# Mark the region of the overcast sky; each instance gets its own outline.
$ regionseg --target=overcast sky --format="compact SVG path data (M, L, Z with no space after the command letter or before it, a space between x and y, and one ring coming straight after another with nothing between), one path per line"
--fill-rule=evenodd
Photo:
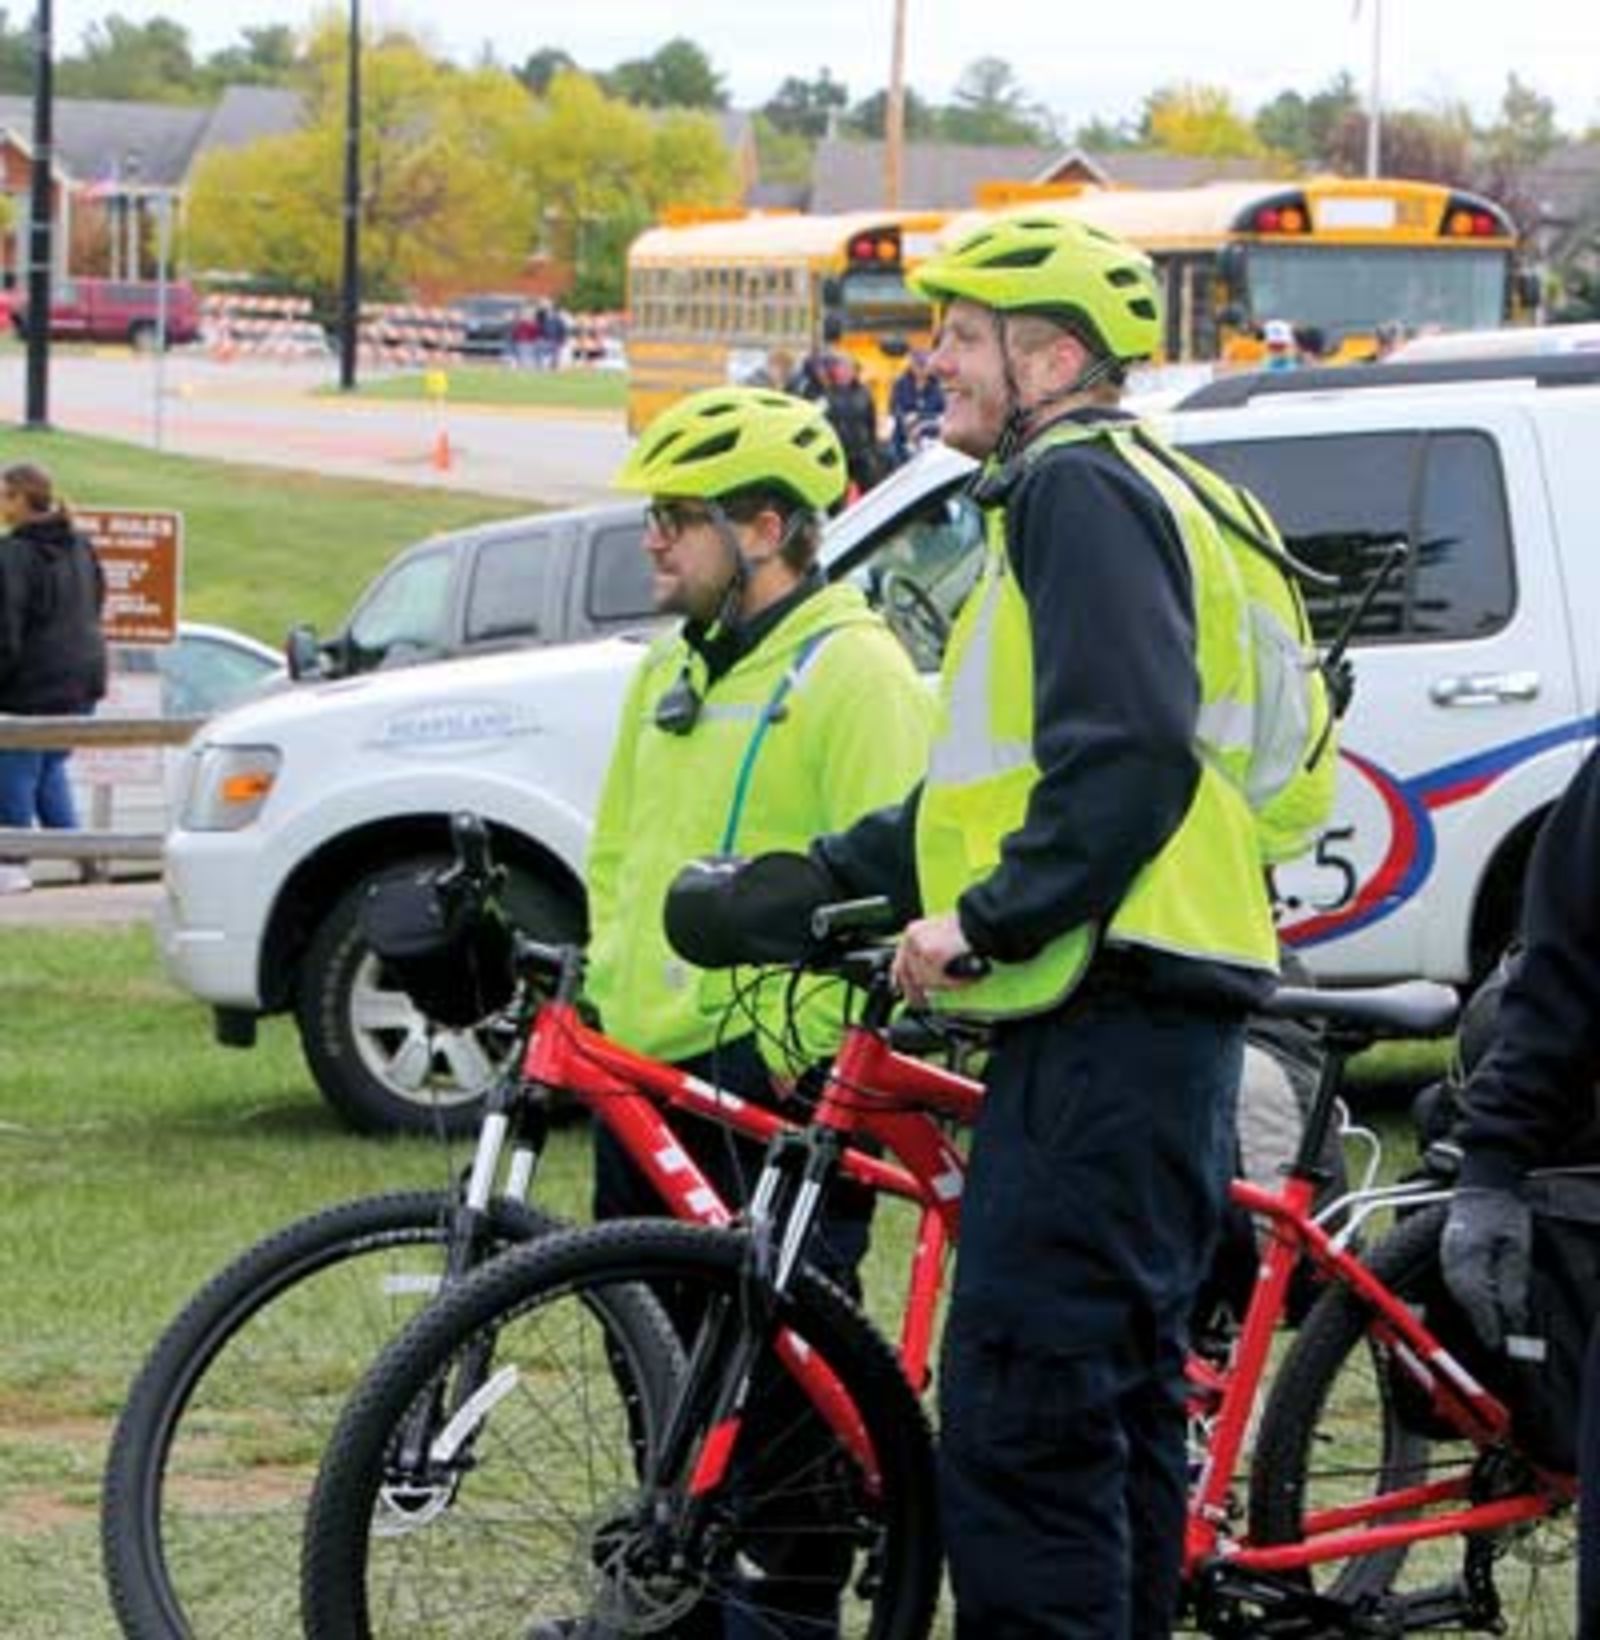
M1344 67L1365 91L1371 79L1373 8L1382 7L1382 100L1414 106L1466 100L1481 118L1492 114L1511 70L1556 101L1560 120L1570 130L1600 124L1600 5L1594 0L1523 0L1491 6L1461 0L1026 0L908 0L907 82L930 100L946 100L964 65L983 54L1010 62L1026 90L1069 129L1092 117L1130 117L1153 86L1182 79L1225 85L1249 111L1285 87L1314 91ZM790 73L809 78L825 65L858 99L886 82L893 0L599 0L554 7L516 0L360 0L364 20L407 25L452 57L471 61L488 41L500 60L514 65L543 45L560 46L585 67L606 68L627 57L647 56L675 32L700 43L729 86L735 106L758 106ZM242 27L279 21L302 25L321 11L347 12L346 0L320 5L301 0L55 0L59 52L73 51L86 23L114 11L139 21L162 14L186 25L199 55L235 42Z

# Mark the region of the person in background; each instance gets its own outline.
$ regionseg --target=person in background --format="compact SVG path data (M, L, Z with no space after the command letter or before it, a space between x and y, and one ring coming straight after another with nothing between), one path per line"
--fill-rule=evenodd
M28 716L84 715L90 713L107 689L107 658L100 616L106 587L98 559L55 494L50 473L35 464L16 464L0 472L0 514L9 533L0 542L0 713ZM66 773L68 750L0 749L0 827L74 829L79 821ZM14 860L0 862L0 893L24 892L33 886L26 866Z
M906 370L897 378L891 393L890 406L892 425L890 452L894 466L908 461L922 443L937 439L945 407L944 390L930 370L931 353L922 347L910 351Z
M1200 500L1127 436L1135 423L1120 401L1129 367L1158 351L1162 321L1157 273L1142 252L1069 218L1026 212L999 218L923 263L908 280L940 316L933 368L947 394L943 441L985 463L972 495L987 515L987 561L945 647L939 724L926 779L904 804L812 845L843 897L887 892L907 920L893 971L904 993L997 1021L963 1196L961 1238L940 1363L941 1512L961 1640L1153 1640L1171 1633L1178 1601L1187 1487L1184 1361L1188 1319L1215 1244L1235 1152L1234 1114L1248 1010L1276 984L1277 945L1253 812L1227 767L1228 717L1254 666L1245 594L1215 520Z
M1533 1243L1533 1215L1524 1193L1527 1174L1540 1166L1569 1165L1596 1121L1596 1085L1600 1080L1600 751L1592 751L1541 829L1526 871L1520 952L1510 970L1495 1019L1493 1040L1462 1089L1454 1137L1463 1155L1440 1246L1441 1269L1448 1288L1486 1346L1498 1353L1526 1321ZM1584 1365L1579 1453L1580 1473L1578 1598L1578 1640L1600 1640L1600 1333L1592 1333Z
M1267 320L1263 326L1262 337L1266 352L1263 367L1270 372L1295 369L1300 361L1293 326L1286 320Z
M542 316L536 308L525 307L517 311L511 328L509 362L516 368L534 368L538 367L542 336Z
M840 351L830 355L827 364L826 411L845 453L853 499L871 488L882 475L882 463L877 436L877 411L870 391L862 380L858 363L850 354Z
M824 401L828 392L828 378L827 355L818 351L810 351L802 358L798 366L782 385L789 394L810 401Z
M1380 361L1386 359L1407 340L1406 326L1402 320L1385 320L1376 327L1374 335L1374 361Z
M933 703L905 651L852 583L826 583L816 561L824 519L846 492L845 456L820 406L761 388L708 389L675 403L645 430L614 486L649 497L644 548L653 566L656 610L682 622L646 652L626 701L591 840L587 870L591 928L587 992L614 1038L762 1105L781 1107L796 1080L831 1058L842 1022L838 1003L819 999L795 1021L809 1064L787 1058L782 984L760 991L751 1018L729 1012L730 978L688 967L670 948L662 922L667 891L680 866L700 856L804 848L814 832L841 827L906 794L926 763ZM714 1640L824 1640L835 1633L840 1571L836 1522L808 1518L806 1500L778 1498L757 1506L781 1513L766 1535L786 1542L753 1580L743 1627L731 1618ZM660 1200L615 1139L601 1128L596 1133L594 1213L598 1220L660 1213ZM690 1121L681 1142L731 1206L742 1203L761 1166L762 1147ZM829 1205L822 1262L848 1286L866 1245L870 1199L846 1189ZM803 1418L789 1409L787 1451L805 1439ZM697 1313L683 1301L671 1306L676 1321L690 1335ZM528 1640L575 1632L547 1625L530 1631ZM672 1633L703 1640L707 1625Z

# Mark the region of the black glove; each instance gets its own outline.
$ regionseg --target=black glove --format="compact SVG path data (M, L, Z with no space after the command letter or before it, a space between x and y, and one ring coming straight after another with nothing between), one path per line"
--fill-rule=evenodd
M1447 1288L1487 1347L1499 1352L1508 1333L1516 1333L1526 1324L1532 1237L1532 1214L1526 1202L1512 1190L1477 1187L1458 1188L1452 1199L1440 1246L1441 1268Z

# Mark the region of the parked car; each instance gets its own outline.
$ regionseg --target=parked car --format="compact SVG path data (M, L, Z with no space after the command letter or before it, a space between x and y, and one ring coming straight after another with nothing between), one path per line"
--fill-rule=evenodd
M162 300L162 286L156 282L79 277L59 281L54 289L50 311L50 335L57 339L128 343L137 348L152 348L156 345ZM170 280L165 283L165 328L169 346L194 342L200 334L200 309L196 292L186 280ZM26 338L31 323L26 289L19 289L14 298L11 321L18 338Z
M156 712L163 717L209 717L245 701L286 676L281 653L235 628L185 621L174 644L161 647L110 645L111 697L101 712L118 710L117 694L124 694L128 715L145 715L145 695L154 695ZM158 753L144 749L103 754L79 751L68 766L83 822L102 829L147 833L165 832L169 817L167 791L184 764L182 747L166 747ZM156 679L152 689L125 688L129 679Z
M469 354L502 356L511 350L513 327L518 315L529 303L526 297L514 294L483 293L464 296L455 300L452 305L462 321L462 352Z
M1380 584L1354 631L1355 699L1345 724L1336 812L1309 857L1275 873L1283 934L1324 982L1351 983L1413 975L1462 984L1484 970L1515 928L1524 865L1539 824L1597 734L1600 660L1588 636L1600 626L1600 563L1589 542L1600 507L1600 359L1572 357L1228 376L1194 394L1161 422L1182 444L1254 488L1275 513L1294 552L1341 583L1310 598L1312 620L1324 636L1340 626L1393 543L1406 547L1405 564ZM386 871L448 853L448 814L462 808L482 813L510 870L513 911L546 938L571 938L584 927L583 851L637 644L613 640L465 660L289 691L218 718L190 747L183 809L167 843L162 947L171 976L214 1007L221 1040L249 1044L258 1016L293 1009L316 1080L331 1102L362 1125L428 1128L436 1114L466 1125L503 1046L493 1031L434 1031L387 982L355 924L362 893ZM978 564L982 522L967 492L972 463L941 446L921 453L832 525L825 550L829 574L856 576L930 671ZM225 801L249 774L260 800Z
M247 1046L260 1016L293 1009L312 1071L329 1101L360 1126L431 1130L437 1116L462 1127L476 1120L475 1103L506 1044L495 1030L435 1031L388 980L361 940L356 915L368 885L403 862L446 855L450 813L474 809L490 821L515 917L547 938L574 937L583 927L582 859L624 691L641 655L639 633L627 637L528 648L299 685L223 716L189 746L176 824L168 837L161 944L172 978L213 1006L220 1040ZM978 567L982 520L960 490L973 464L951 450L935 446L831 523L823 552L830 575L855 575L917 651L936 659L944 630ZM235 776L246 776L257 797L238 803Z
M295 680L324 679L502 649L559 643L655 626L649 566L641 547L644 525L643 503L629 502L522 516L431 537L403 550L363 591L341 631L324 641L308 625L293 628L286 643L290 671Z

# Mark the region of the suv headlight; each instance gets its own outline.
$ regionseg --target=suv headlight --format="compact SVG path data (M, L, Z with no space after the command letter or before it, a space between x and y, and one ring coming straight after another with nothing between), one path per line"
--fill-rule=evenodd
M259 746L209 746L199 752L192 771L181 823L185 829L200 831L229 831L243 828L256 820L274 785L282 757L275 748Z

